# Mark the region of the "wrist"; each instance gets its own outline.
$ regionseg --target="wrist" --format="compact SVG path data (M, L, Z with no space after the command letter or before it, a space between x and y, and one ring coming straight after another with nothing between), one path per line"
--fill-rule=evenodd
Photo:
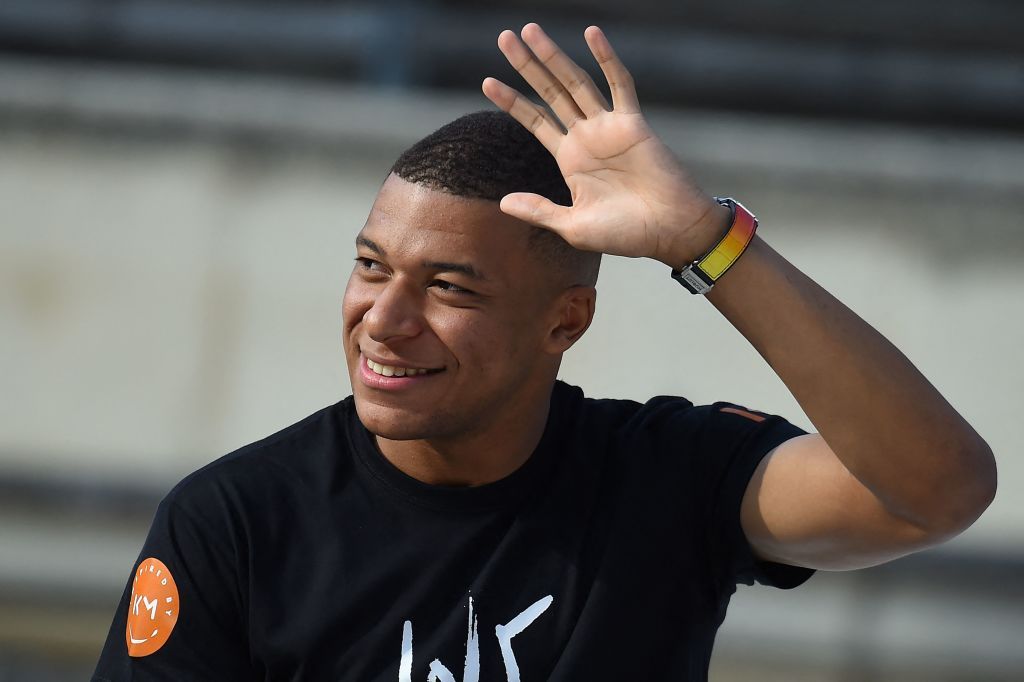
M681 269L712 249L720 241L731 225L732 215L729 207L711 199L708 207L699 220L684 231L674 240L668 252L659 260L675 270Z
M673 268L671 276L693 294L707 294L741 256L752 241L758 225L756 217L740 203L731 198L716 198L717 202L727 207L729 212L729 221L727 229L708 251L699 256L682 268Z

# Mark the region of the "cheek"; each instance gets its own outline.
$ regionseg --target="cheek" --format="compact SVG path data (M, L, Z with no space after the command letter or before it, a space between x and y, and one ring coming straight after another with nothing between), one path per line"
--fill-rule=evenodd
M438 305L427 309L424 320L424 325L431 335L452 354L460 365L473 365L479 367L494 350L488 350L495 345L493 323L483 311L471 309L462 309Z
M349 331L360 321L367 310L372 307L373 300L372 295L364 283L361 282L353 275L349 280L343 296L342 309L344 328Z
M539 350L536 333L537 321L521 315L499 314L492 310L487 311L464 309L440 309L429 316L428 324L435 334L463 366L472 366L478 375L495 376L515 372L529 364Z

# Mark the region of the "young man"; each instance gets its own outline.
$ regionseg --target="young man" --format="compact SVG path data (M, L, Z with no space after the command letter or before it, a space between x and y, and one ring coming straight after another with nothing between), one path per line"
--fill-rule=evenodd
M973 523L995 494L992 452L975 432L893 346L754 235L753 217L733 200L716 201L700 191L642 118L629 75L598 28L584 34L611 87L610 107L585 73L533 24L498 37L502 52L552 109L554 116L494 79L484 81L484 93L504 111L465 116L413 146L395 162L356 241L357 259L344 299L345 347L354 395L273 436L221 459L186 478L164 499L126 589L94 680L507 680L706 679L713 640L737 581L794 587L817 569L847 569L876 564L944 541ZM561 357L586 330L593 316L600 253L656 258L689 290L704 294L763 355L801 404L820 433L806 434L781 419L725 402L697 408L682 398L658 397L646 403L585 399L580 390L555 381Z

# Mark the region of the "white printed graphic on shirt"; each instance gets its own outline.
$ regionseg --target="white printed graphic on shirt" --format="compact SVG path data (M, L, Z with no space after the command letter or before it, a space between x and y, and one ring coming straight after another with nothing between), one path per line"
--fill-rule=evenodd
M525 609L506 624L500 624L495 627L495 631L505 668L507 682L521 682L519 667L512 646L512 639L532 624L553 602L553 596L549 595L540 599ZM474 614L472 597L470 597L465 661L462 682L480 682L480 660L478 626L477 618ZM412 682L413 654L413 641L412 622L408 619L403 625L401 656L399 670L399 682ZM427 682L456 682L453 673L437 659L430 663Z

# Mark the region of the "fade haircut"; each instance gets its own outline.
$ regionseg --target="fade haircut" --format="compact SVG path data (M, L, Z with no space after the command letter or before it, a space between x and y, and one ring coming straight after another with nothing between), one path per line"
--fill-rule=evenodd
M527 129L504 111L481 111L465 115L447 124L413 145L399 156L390 171L404 180L458 196L496 201L513 192L533 192L563 206L571 206L570 192L553 157ZM546 262L565 272L575 284L594 286L597 280L601 254L577 250L551 230L532 226L527 245L531 250Z

